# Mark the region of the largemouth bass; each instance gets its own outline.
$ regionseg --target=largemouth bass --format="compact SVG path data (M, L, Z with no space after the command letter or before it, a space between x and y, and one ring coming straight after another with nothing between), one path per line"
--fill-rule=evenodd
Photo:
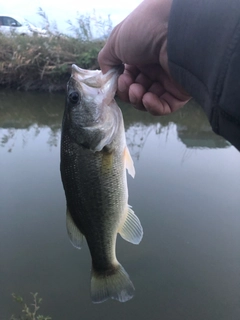
M91 280L91 295L93 303L99 303L111 298L123 302L132 298L134 293L134 287L127 273L117 259L115 251L117 234L119 233L124 239L132 243L137 244L141 241L143 233L141 223L128 204L128 194L126 170L134 177L135 172L133 162L126 144L124 125L121 111L114 99L119 74L119 70L113 69L104 75L98 70L85 70L73 65L71 77L68 83L66 105L63 118L61 148L61 174L67 202L67 217L66 221L68 234L72 243L76 247L80 249L84 235L88 244L92 259Z

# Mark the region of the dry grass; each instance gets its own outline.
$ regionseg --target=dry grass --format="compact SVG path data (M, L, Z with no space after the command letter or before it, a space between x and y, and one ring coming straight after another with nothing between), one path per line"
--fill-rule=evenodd
M65 36L49 34L49 37L27 36L14 35L10 37L0 36L0 85L6 87L12 87L24 90L33 90L56 91L63 90L70 74L70 67L74 62L82 68L93 69L98 67L97 60L97 55L103 45L103 41L80 41L74 38Z
M59 91L64 90L70 75L70 66L74 63L83 68L90 69L95 69L98 67L97 58L98 53L103 46L107 36L110 32L112 27L110 17L106 21L94 14L78 15L75 22L68 21L73 36L67 36L59 33L56 27L51 28L48 18L43 10L40 7L38 13L44 21L48 35L47 37L33 36L25 36L13 34L9 37L0 34L0 87L16 88L20 90ZM99 37L104 40L93 40L92 32L92 28L98 31Z

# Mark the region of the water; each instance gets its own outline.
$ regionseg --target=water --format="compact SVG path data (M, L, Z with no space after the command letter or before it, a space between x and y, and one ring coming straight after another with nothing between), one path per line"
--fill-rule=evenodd
M206 118L200 108L193 103L171 116L158 118L141 112L122 104L129 148L135 162L136 176L134 180L129 177L129 202L140 219L144 229L144 239L138 247L119 238L117 244L117 255L131 277L136 289L135 298L124 304L111 300L97 306L91 303L89 294L90 284L90 258L87 245L80 251L72 247L67 237L65 226L65 200L60 178L59 165L60 132L64 101L63 94L20 93L0 91L0 166L1 170L0 191L0 320L8 320L13 313L19 315L21 308L10 298L13 292L24 297L26 301L31 302L30 292L38 292L43 299L40 314L49 315L55 320L79 320L111 319L142 320L239 320L240 314L240 153L226 141L212 133Z

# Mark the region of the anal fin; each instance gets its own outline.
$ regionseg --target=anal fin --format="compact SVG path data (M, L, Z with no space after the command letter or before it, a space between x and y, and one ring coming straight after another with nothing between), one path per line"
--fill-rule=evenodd
M82 244L83 240L83 235L77 227L73 220L71 215L68 209L67 208L66 219L66 225L68 234L70 241L74 247L78 248L76 249L81 249Z
M132 210L130 206L128 206L128 210L126 218L124 222L124 223L119 231L120 234L123 239L134 244L139 244L142 239L143 235L143 229L141 225L141 223L139 219L135 214L133 210Z

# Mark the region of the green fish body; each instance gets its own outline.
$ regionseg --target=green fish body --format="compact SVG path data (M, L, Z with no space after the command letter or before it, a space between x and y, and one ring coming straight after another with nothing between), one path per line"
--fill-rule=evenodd
M111 298L123 302L132 298L134 293L134 287L127 273L118 261L115 252L117 235L118 233L126 240L137 245L141 241L143 233L140 221L128 204L128 194L126 168L133 177L135 173L133 163L126 144L124 125L121 111L114 100L119 72L116 68L104 75L98 70L83 70L73 64L71 77L68 83L66 105L63 118L61 148L61 174L67 202L67 229L71 242L75 247L80 248L84 236L88 244L92 259L91 290L92 301L97 304Z

